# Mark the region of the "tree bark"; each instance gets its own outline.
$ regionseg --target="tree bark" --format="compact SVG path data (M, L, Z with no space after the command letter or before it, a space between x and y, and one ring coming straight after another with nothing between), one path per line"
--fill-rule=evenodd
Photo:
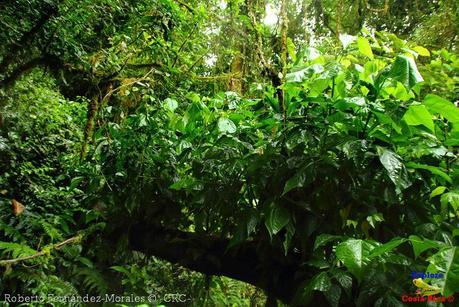
M247 241L229 249L230 239L198 233L187 232L174 229L169 229L159 226L150 225L146 222L131 226L128 233L130 248L168 261L208 275L225 276L252 284L264 290L272 296L286 303L291 302L300 284L313 275L308 271L308 275L300 274L300 268L301 260L299 255L284 255L282 248L277 248L266 242ZM117 240L118 236L114 235L112 240ZM124 233L125 228L119 230Z

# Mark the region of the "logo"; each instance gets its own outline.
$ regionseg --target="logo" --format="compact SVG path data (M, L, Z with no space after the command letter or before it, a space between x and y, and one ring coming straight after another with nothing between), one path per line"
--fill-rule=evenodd
M423 279L429 278L430 279L443 279L444 277L445 276L441 273L436 273L424 272L426 273L420 272L411 272L411 278L414 279L422 278Z
M418 289L416 290L416 294L422 296L427 296L437 294L441 292L441 289L438 287L431 285L427 284L429 283L424 282L422 278L416 278L418 279L413 279L413 283Z
M435 285L432 285L425 281L426 278L433 279L441 279L445 276L441 273L433 273L425 272L427 273L416 272L412 272L411 274L413 285L417 288L414 295L402 295L401 298L402 302L407 303L432 302L440 303L453 302L455 298L453 295L449 296L438 296L441 292L441 288Z

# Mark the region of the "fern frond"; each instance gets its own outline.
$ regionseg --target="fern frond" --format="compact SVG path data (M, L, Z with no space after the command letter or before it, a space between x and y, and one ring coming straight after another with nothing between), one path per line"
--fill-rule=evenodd
M57 239L57 240L61 240L63 239L62 235L59 230L54 227L50 224L44 221L43 220L42 225L43 229L45 232L51 239L53 241Z
M107 293L108 288L108 284L104 277L102 273L94 268L84 268L77 273L78 276L82 276L83 278L83 284L89 292L95 292L99 294L103 294Z
M7 253L9 252L13 258L24 257L30 256L36 253L36 251L28 246L23 244L8 242L4 242L0 241L0 249L2 249Z

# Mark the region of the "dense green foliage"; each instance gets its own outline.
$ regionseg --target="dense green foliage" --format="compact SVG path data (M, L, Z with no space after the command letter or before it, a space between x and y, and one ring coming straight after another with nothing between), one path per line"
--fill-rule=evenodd
M334 1L281 1L278 27L262 22L269 1L188 1L154 0L132 1L103 0L99 1L15 1L11 4L0 2L0 26L11 31L0 31L4 47L0 47L0 180L0 293L16 295L120 295L155 296L157 304L169 304L164 294L184 293L184 305L240 306L271 305L277 300L289 305L321 304L335 306L402 306L402 295L415 295L412 272L443 273L443 278L425 280L437 295L447 297L459 294L459 108L459 57L457 53L457 5L452 1ZM369 16L367 10L380 13Z

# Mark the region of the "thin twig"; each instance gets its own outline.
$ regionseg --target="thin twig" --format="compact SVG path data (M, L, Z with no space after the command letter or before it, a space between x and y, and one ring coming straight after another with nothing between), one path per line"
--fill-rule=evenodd
M109 99L114 92L118 91L123 88L128 86L132 85L141 81L147 80L147 78L152 72L156 70L154 67L149 71L142 77L131 82L124 84L120 85L120 86L109 91L103 98L101 102L103 103Z
M189 35L188 35L179 48L176 54L176 56L174 62L173 61L172 67L176 67L175 66L179 58L181 52L184 47L188 41L189 41L197 27L197 24L195 24L193 28L193 31L190 31Z
M0 260L0 266L8 266L13 265L18 263L36 258L47 255L47 253L48 255L50 250L46 249L48 250L43 250L35 254L28 256L14 259ZM52 250L59 250L65 245L77 242L81 240L81 235L77 235L77 236L72 237L62 242L52 245L51 251Z

